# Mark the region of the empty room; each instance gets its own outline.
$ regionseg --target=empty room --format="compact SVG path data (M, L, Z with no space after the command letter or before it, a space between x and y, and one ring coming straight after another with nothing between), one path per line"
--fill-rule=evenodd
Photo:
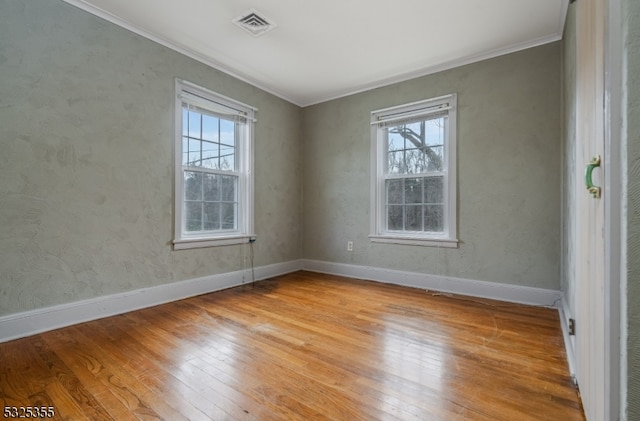
M640 420L640 2L633 0L343 1L221 0L1 0L0 5L0 394L4 419L127 420Z

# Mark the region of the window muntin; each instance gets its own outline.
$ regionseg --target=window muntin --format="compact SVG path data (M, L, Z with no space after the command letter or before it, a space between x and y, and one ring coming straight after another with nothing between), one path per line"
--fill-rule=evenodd
M236 230L238 225L237 201L238 177L192 171L184 171L184 230L189 233L229 230Z
M457 243L455 221L455 112L456 94L448 96L373 112L372 117L372 212L372 229L370 237L373 241L428 245L444 242L453 247Z
M252 177L253 155L253 127L255 109L186 82L176 81L177 98L176 103L176 213L174 246L178 249L240 243L253 236L253 196Z
M410 123L405 122L384 127L386 139L387 158L387 165L386 172L390 174L417 174L443 170L445 131L448 117L446 115L425 117L417 121Z
M443 176L435 177L403 178L386 180L386 195L387 199L386 210L386 225L387 231L406 232L425 232L442 233L444 229Z

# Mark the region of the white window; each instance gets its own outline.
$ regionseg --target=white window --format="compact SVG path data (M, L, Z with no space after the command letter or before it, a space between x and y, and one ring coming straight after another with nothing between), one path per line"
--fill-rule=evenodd
M254 236L253 229L253 131L256 109L182 80L176 80L175 135L175 224L174 249L180 249L235 244L247 242Z
M456 218L456 93L445 96L371 112L371 178L371 241L379 242L446 247L457 247Z

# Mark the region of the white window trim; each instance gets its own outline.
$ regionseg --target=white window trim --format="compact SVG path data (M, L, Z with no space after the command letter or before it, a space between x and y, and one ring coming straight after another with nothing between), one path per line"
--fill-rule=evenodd
M371 242L454 248L458 248L457 229L457 210L456 129L457 93L444 96L378 110L371 112L371 138L370 233L369 237ZM412 232L402 233L386 231L385 214L385 179L384 175L386 154L386 147L381 128L382 124L408 118L426 116L448 110L448 137L445 143L445 154L447 165L444 173L445 177L444 200L446 207L446 215L444 233L422 233Z
M174 241L174 250L178 250L239 244L248 242L256 238L254 231L254 125L256 121L257 109L184 80L175 79L174 152ZM244 126L246 133L242 133L238 138L240 154L238 161L239 184L238 191L238 226L236 230L215 231L203 233L191 234L185 233L183 229L184 189L184 179L182 161L182 101L183 95L189 96L190 103L199 97L204 98L202 103L196 104L203 108L207 108L219 114L227 114L237 116L247 120ZM216 103L221 107L216 109ZM214 101L213 105L207 101Z

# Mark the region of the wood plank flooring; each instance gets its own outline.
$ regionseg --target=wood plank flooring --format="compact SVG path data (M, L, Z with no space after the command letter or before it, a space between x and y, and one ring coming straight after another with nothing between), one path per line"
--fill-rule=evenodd
M455 420L584 420L580 400L569 376L557 311L480 299L440 294L422 290L306 272L299 272L261 282L40 334L35 336L0 344L0 399L5 407L54 407L55 419L74 420Z

